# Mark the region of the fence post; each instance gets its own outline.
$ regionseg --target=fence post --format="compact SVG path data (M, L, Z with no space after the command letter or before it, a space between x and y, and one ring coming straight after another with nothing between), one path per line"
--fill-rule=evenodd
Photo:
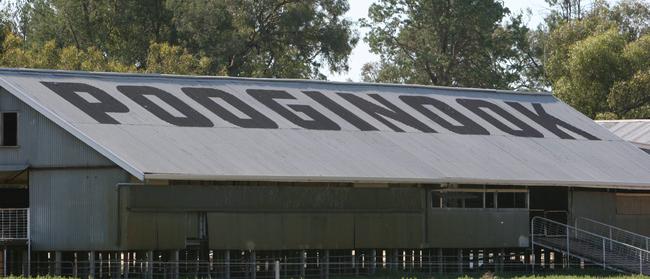
M330 277L330 252L329 250L325 250L324 254L325 260L325 279L329 279Z
M179 250L174 250L171 252L172 264L171 270L172 278L174 279L178 279L180 274L179 273L180 264L179 263L180 258L179 254Z
M256 266L257 268L256 261L256 251L254 250L253 249L250 253L250 264L251 262L250 271L250 278L252 279L256 279Z
M534 275L535 271L535 265L537 260L535 251L534 246L531 246L531 254L529 258L531 266L531 270Z
M639 251L639 263L640 265L639 270L639 274L642 275L643 275L643 259L642 255L643 255L642 251Z
M329 250L321 250L322 254L319 254L320 258L320 278L323 279L329 279L329 269L330 265L329 264L330 260L329 253L330 255Z
M606 267L606 241L603 237L602 242L602 247L603 251L602 255L603 259L603 268L605 271Z
M89 277L94 279L95 277L95 251L90 251L88 255L89 274Z
M534 227L534 223L535 219L533 218L531 221L530 229L531 239L531 249L533 252L534 255L534 234L535 236ZM535 268L534 261L531 270L533 275L535 272Z
M570 230L568 226L567 225L566 232L566 264L567 268L570 268Z
M31 244L31 231L30 226L31 220L29 207L25 210L26 214L26 226L27 248L27 276L31 278L31 251L32 253Z
M3 277L7 277L8 273L7 272L7 248L6 245L3 249Z
M280 279L280 262L281 261L277 260L275 262L275 279Z
M154 267L153 269L154 254L152 250L148 250L145 255L146 259L146 269L145 278L150 279L154 278L153 277L153 275Z
M461 274L463 273L463 261L462 263L463 257L463 251L462 249L458 249L457 257L458 267L458 273Z
M62 264L62 252L60 251L55 251L55 275L57 276L61 276Z
M224 275L225 279L229 279L231 278L230 267L230 250L225 250L224 253Z
M372 249L370 259L371 257L370 266L370 274L375 274L377 266L377 251L376 249Z
M132 257L132 256L131 252L127 252L123 254L125 255L124 273L124 279L128 279L129 277L130 268Z
M438 264L438 273L442 274L444 271L444 265L445 263L444 256L442 248L438 248L437 252L438 254L437 260Z
M613 243L610 241L614 239L613 238L612 227L609 227L609 232L610 246L610 250L613 249Z
M300 253L300 269L299 267L300 273L300 278L305 278L306 274L306 267L307 259L307 255L305 250L301 250Z

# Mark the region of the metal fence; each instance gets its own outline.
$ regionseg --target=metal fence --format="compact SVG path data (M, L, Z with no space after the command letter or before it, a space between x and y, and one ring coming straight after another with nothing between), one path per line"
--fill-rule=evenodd
M393 263L383 263L372 266L368 264L355 264L334 259L329 262L292 263L278 261L262 261L254 263L241 262L210 262L198 261L162 262L158 261L150 262L112 262L94 263L91 269L91 264L87 261L37 262L32 262L31 275L60 275L84 278L208 278L235 279L304 278L320 278L361 277L379 273L391 273L403 275L429 275L445 273L450 274L482 274L488 272L496 272L493 264L486 263L479 265L468 261L458 262L456 257L448 257L445 262ZM505 263L504 268L511 272L528 272L523 262L513 260ZM557 265L558 271L562 266Z
M535 217L532 221L531 226L531 238L532 244L560 251L564 251L565 254L601 265L603 269L609 269L616 270L628 273L634 273L650 275L650 252L631 245L617 241L613 239L547 219L539 217Z
M312 251L306 254L278 252L257 253L257 257L253 261L250 252L244 251L232 253L229 261L224 261L223 255L219 256L219 252L210 253L209 260L189 259L174 261L160 254L149 254L145 252L118 253L114 252L95 252L93 261L89 259L90 252L69 252L56 255L52 252L39 252L32 262L29 269L23 260L25 256L20 254L6 263L10 270L4 275L21 275L31 271L31 276L56 275L79 278L204 278L237 279L298 278L336 278L369 277L385 276L395 278L411 277L416 278L425 278L438 277L443 274L479 276L488 273L499 275L512 274L530 274L533 256L525 251L503 253L497 250L464 250L462 255L451 256L459 249L445 249L445 256L435 255L436 249L427 250L404 250L395 257L380 250L375 253L365 253L358 251L356 255L342 255L343 251L334 251L329 257L325 254ZM568 272L572 274L595 271L602 274L601 265L585 261L572 262L571 271L567 271L564 256L560 253L544 250L541 256L537 258L536 274L544 273L551 274ZM371 254L377 256L372 259Z
M520 260L507 261L504 265L506 271L498 271L491 265L487 263L479 265L472 261L455 262L456 257L447 257L444 264L438 261L433 262L407 263L402 262L377 264L373 269L371 265L345 263L334 259L330 262L310 262L302 264L277 261L262 261L254 263L240 262L210 262L196 261L166 262L112 262L108 261L101 263L95 262L92 269L88 261L32 262L32 275L60 275L78 278L197 278L234 279L265 279L288 278L339 278L366 277L381 274L388 274L395 278L402 278L406 277L421 278L436 277L440 274L467 274L482 275L486 273L499 274L529 274L530 270ZM535 274L550 273L562 273L565 267L561 264L549 264L546 269L538 269ZM584 261L575 269L590 270L600 270L600 265L594 265Z
M17 240L28 240L29 236L29 228L28 230L29 222L29 209L25 208L18 208L16 209L0 209L0 241Z

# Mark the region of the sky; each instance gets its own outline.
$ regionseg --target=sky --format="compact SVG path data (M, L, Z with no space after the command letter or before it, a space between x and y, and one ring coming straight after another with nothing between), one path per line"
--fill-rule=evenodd
M361 68L365 63L378 61L380 57L371 53L368 45L362 40L367 30L360 27L359 31L360 41L353 50L348 62L350 69L347 73L335 74L337 73L330 73L327 79L335 81L360 81L361 77ZM527 26L534 28L538 26L549 12L548 5L542 0L504 0L505 5L511 12L516 13L530 9L531 13L526 19ZM350 20L357 21L361 18L366 17L369 6L376 1L370 0L350 0L350 9L345 16Z

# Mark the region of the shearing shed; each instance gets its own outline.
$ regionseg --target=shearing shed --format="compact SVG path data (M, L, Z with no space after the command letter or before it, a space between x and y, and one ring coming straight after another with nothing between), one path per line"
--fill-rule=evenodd
M0 73L0 175L4 181L0 190L0 232L3 274L56 274L98 277L200 276L221 278L279 276L328 278L330 274L371 273L379 269L439 272L488 269L568 267L581 261L624 272L649 272L648 239L642 236L650 234L650 156L547 93L533 93L478 89L292 80L2 69Z

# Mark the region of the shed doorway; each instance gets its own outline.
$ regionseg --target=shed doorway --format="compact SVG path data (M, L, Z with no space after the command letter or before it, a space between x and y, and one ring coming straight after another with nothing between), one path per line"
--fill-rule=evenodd
M569 205L568 194L568 187L530 187L529 189L530 197L529 195L530 203L530 217L531 219L536 216L542 217L566 224L568 221Z

